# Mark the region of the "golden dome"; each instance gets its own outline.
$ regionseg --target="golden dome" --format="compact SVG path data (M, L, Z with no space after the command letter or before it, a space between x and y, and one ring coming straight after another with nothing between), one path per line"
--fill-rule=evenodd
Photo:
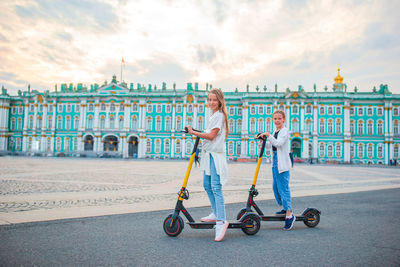
M336 84L340 84L343 83L343 77L340 76L340 68L338 68L338 74L334 79Z

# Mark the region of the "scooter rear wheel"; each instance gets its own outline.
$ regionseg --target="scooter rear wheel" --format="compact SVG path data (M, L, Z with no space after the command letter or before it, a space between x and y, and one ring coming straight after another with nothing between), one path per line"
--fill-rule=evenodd
M245 226L242 228L241 228L244 233L248 235L255 235L259 230L261 225L259 216L253 213L249 213L249 214L244 215L241 220L241 221Z
M306 209L308 210L304 211L302 215L305 217L304 224L310 228L315 227L319 224L320 220L320 212L317 210L312 208L310 209Z
M238 213L237 216L237 218L235 219L240 220L242 217L246 212L246 208L241 209Z
M180 234L184 227L184 223L182 218L178 215L176 219L172 223L172 214L169 214L164 221L163 226L163 228L166 234L173 237L177 236Z

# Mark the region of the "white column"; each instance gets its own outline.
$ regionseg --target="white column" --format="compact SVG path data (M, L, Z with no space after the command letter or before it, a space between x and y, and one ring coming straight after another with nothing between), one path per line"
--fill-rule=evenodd
M194 102L194 106L193 121L193 126L196 130L197 128L197 115L198 107L197 100L195 100Z
M129 132L130 126L131 108L131 106L128 99L125 99L124 108L124 130L127 132ZM126 139L125 141L127 141ZM128 155L127 153L126 155Z
M33 126L33 131L36 131L37 129L37 114L38 104L36 99L34 102L34 110L33 121L34 119Z
M87 115L86 117L87 111L87 102L86 100L82 100L80 105L81 113L80 111L79 124L79 131L84 131L86 127L86 123Z
M175 115L176 107L176 101L174 98L172 105L172 133L175 132L176 128L176 113Z
M385 146L385 164L389 164L389 140L390 142L389 133L389 102L385 102L384 112L385 120L384 118L385 126L385 142L384 140Z
M185 151L186 141L186 137L184 133L182 137L181 148L181 157L184 158L185 156Z
M95 100L94 109L94 113L93 130L95 131L99 131L99 106L100 108L99 100L97 99Z
M291 125L290 108L290 104L291 105L290 101L287 101L286 104L286 109L285 114L286 118L285 122L286 120L286 126L289 130L289 132L292 132L291 129L292 128Z
M175 137L173 133L171 136L171 149L170 153L171 151L170 155L172 159L173 158L175 157Z
M350 123L350 103L347 101L345 101L344 106L344 149L343 154L344 152L344 162L346 163L350 163L351 159L350 152L351 142Z
M315 100L313 106L313 121L314 125L313 136L313 158L318 158L318 104Z
M28 129L29 107L29 103L26 99L24 102L24 113L23 130L22 147L22 152L26 152L27 150L28 139L28 135L27 131Z
M304 133L303 132L305 128L305 124L304 122L305 116L304 118L305 112L304 100L303 102L302 100L300 107L300 115L301 119L300 124L300 132ZM308 151L308 148L307 146L307 150ZM307 152L307 154L309 153Z

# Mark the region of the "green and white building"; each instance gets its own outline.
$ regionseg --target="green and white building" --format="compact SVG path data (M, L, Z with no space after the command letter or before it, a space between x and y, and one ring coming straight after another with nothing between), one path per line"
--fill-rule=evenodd
M192 136L180 132L186 124L201 130L205 128L209 111L206 100L209 88L200 89L197 84L188 83L186 88L176 88L175 84L169 89L164 82L160 89L155 86L118 82L115 75L110 83L105 82L102 86L95 84L88 87L82 85L62 84L59 90L40 92L35 90L19 91L18 95L10 96L4 87L0 96L0 154L6 154L52 156L62 155L69 156L113 156L127 158L184 158L190 155L193 144ZM228 106L230 134L227 141L227 155L233 159L245 159L257 157L258 146L253 136L258 132L273 131L272 112L276 109L283 109L286 114L286 125L291 133L291 146L296 157L324 162L389 164L390 160L398 159L400 142L399 125L400 95L391 93L386 85L381 85L370 92L349 91L339 72L332 89L325 88L318 92L315 87L307 90L300 86L295 90L284 90L261 88L228 91L224 91Z

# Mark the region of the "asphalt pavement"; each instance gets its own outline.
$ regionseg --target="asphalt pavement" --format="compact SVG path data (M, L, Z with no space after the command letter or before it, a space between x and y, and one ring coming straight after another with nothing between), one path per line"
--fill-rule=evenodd
M177 237L170 237L165 234L162 228L163 219L172 211L161 211L39 222L6 225L0 226L0 266L7 266L279 266L400 266L400 189L385 190L294 198L292 202L295 214L300 213L308 207L314 207L322 211L320 224L315 228L309 228L301 222L296 222L293 231L282 231L283 222L263 222L260 230L255 236L247 236L239 229L229 229L224 240L220 242L214 242L214 230L195 230L186 225L182 233ZM274 213L278 208L272 199L257 202L265 214ZM245 203L227 205L227 217L233 219ZM207 207L190 209L189 211L195 219L208 214L211 210ZM187 201L197 201L191 198Z

